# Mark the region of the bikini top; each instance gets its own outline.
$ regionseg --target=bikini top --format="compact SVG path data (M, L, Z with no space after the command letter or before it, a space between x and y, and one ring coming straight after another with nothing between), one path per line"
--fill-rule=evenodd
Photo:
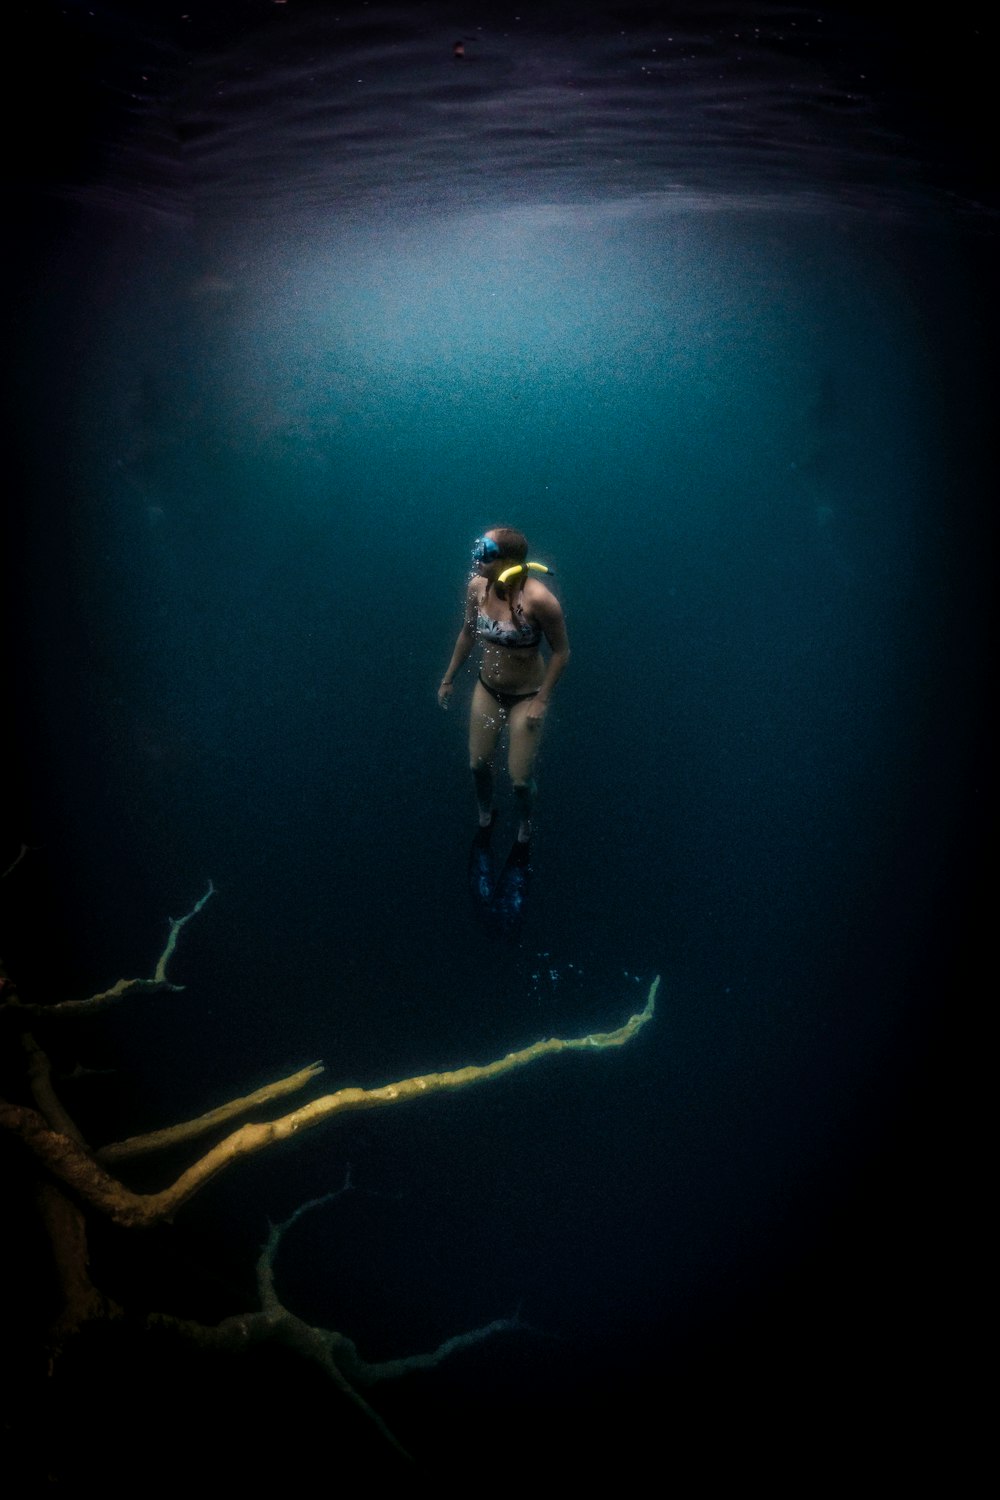
M501 623L480 612L477 618L477 637L485 643L510 649L535 649L540 643L542 632L537 624L524 620L522 624L512 623Z

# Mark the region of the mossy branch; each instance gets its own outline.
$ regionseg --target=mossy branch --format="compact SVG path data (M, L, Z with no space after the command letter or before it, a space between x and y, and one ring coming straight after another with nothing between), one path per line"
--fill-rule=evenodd
M0 1009L40 1016L68 1019L88 1016L102 1011L135 995L157 993L166 991L179 992L184 986L173 983L166 978L167 965L174 952L180 932L188 921L200 912L215 891L214 885L210 879L206 892L184 916L178 919L169 919L170 931L163 951L159 957L152 978L121 979L106 990L80 1000L68 1000L51 1003L25 1002L13 989L0 1004Z
M94 1153L96 1160L106 1165L165 1150L198 1138L258 1108L273 1102L304 1087L324 1071L323 1063L316 1062L293 1074L268 1084L246 1096L231 1101L192 1120L105 1145Z
M272 1225L257 1262L257 1279L261 1310L229 1317L215 1327L156 1313L148 1318L148 1326L168 1328L205 1349L237 1351L255 1343L280 1342L320 1367L336 1386L375 1426L385 1441L410 1463L413 1459L357 1388L435 1368L450 1356L504 1332L519 1332L528 1326L518 1317L498 1319L487 1325L449 1338L431 1352L373 1363L361 1358L353 1341L341 1333L311 1325L283 1305L275 1288L274 1262L285 1234L304 1214L337 1199L353 1189L349 1166L342 1187L299 1206L283 1223Z
M135 994L184 988L168 980L167 971L181 931L215 893L211 881L206 892L182 918L170 920L170 933L150 979L125 979L86 999L49 1004L23 1003L0 965L0 1008L19 1032L31 1105L0 1099L0 1126L17 1136L45 1170L37 1186L38 1206L50 1238L63 1307L48 1341L52 1356L88 1321L120 1317L122 1311L90 1282L85 1209L91 1208L122 1227L145 1227L170 1218L217 1175L239 1161L344 1114L387 1106L490 1081L551 1054L587 1049L600 1050L626 1045L653 1016L660 978L652 981L644 1008L615 1029L575 1038L546 1038L489 1063L415 1076L374 1088L344 1087L267 1122L245 1122L195 1160L171 1185L156 1193L134 1193L107 1169L111 1165L196 1140L305 1087L324 1070L318 1062L188 1121L92 1150L56 1094L49 1056L23 1022L29 1016L60 1018L91 1015ZM274 1260L283 1235L303 1213L351 1189L350 1170L341 1190L304 1204L282 1224L272 1228L257 1263L259 1311L228 1318L214 1328L170 1315L149 1315L146 1326L167 1328L205 1348L236 1349L258 1341L280 1341L316 1363L405 1460L411 1458L356 1387L433 1368L454 1353L500 1333L525 1327L518 1317L501 1319L448 1339L430 1352L379 1362L364 1361L347 1335L313 1326L284 1307L274 1285Z
M345 1114L389 1106L438 1093L454 1091L495 1079L547 1056L567 1051L618 1047L630 1041L654 1013L659 977L650 986L646 1006L615 1030L571 1039L547 1038L485 1065L470 1065L451 1071L419 1075L373 1089L347 1087L319 1098L273 1121L244 1124L198 1159L167 1188L152 1194L135 1194L115 1179L77 1142L51 1129L38 1112L0 1100L0 1124L20 1135L27 1146L62 1182L115 1222L127 1227L146 1226L171 1217L211 1180L234 1163Z

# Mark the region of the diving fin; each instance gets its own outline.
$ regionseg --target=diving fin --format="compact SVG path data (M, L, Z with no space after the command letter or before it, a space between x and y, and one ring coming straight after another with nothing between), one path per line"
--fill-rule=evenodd
M481 913L488 909L492 898L495 882L495 874L491 846L492 835L496 820L496 811L494 810L488 825L478 827L470 849L468 869L469 890L474 902Z
M518 935L525 916L531 873L531 849L530 842L515 841L493 889L491 908L498 932L506 938L513 938Z

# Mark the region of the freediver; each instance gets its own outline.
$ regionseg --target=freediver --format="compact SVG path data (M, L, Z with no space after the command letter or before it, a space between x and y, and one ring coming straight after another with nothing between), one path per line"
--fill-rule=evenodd
M479 641L483 652L471 704L469 732L470 765L477 803L479 829L470 860L470 881L478 903L490 902L502 929L510 931L521 916L526 885L535 791L533 769L551 693L566 666L570 653L562 609L554 595L537 575L551 571L542 564L528 560L528 542L521 532L509 527L493 527L476 540L472 553L473 571L467 590L464 621L437 695L440 706L447 710L454 690L454 678ZM508 765L517 809L518 827L514 848L489 898L490 872L489 842L495 820L493 758L504 726L508 732ZM543 637L550 651L545 661L540 649Z

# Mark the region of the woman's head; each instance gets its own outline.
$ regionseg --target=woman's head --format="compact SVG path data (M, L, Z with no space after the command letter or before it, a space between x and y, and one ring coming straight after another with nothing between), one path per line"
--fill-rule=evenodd
M512 564L526 561L528 553L527 539L521 532L511 527L500 526L490 528L474 543L473 560L482 573L493 576Z
M506 584L500 582L500 575L515 564L527 562L528 544L524 534L511 527L499 526L490 528L477 541L473 550L473 561L480 577L486 580L486 595L495 590L497 597L508 600L512 615L520 613L520 597L527 574L525 570L518 570L518 575Z
M492 528L485 534L494 540L499 548L499 554L501 559L508 564L526 561L528 554L528 543L526 537L519 531L511 527L501 526Z

